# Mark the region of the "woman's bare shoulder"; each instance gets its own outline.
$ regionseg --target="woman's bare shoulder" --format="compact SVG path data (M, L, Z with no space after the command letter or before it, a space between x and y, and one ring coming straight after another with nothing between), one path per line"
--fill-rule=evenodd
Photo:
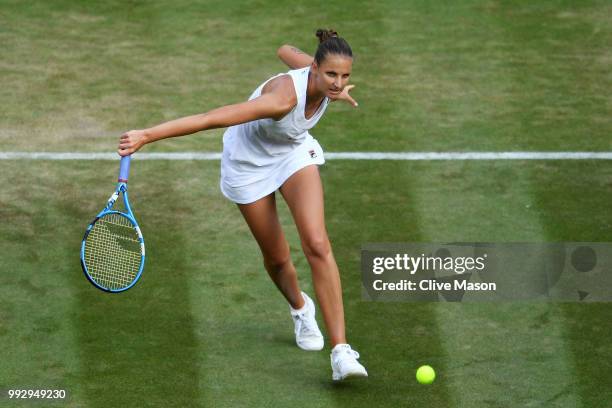
M284 74L272 79L266 83L262 89L261 94L273 93L289 101L293 102L293 104L297 104L297 97L294 86L293 80L289 74Z

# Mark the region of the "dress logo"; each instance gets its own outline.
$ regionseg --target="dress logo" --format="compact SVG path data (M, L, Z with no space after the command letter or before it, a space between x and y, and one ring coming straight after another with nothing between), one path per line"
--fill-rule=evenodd
M312 158L316 158L317 156L316 152L313 150L309 150L310 157Z

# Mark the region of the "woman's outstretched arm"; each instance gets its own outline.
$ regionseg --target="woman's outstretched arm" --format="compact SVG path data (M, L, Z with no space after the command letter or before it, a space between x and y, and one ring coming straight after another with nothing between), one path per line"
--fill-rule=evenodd
M282 45L277 51L277 55L282 62L292 69L303 68L309 66L313 62L314 58L307 54L297 48L290 45Z
M189 116L163 123L151 128L140 130L132 130L125 133L120 137L118 152L122 157L134 153L147 143L151 143L162 139L186 135L205 130L226 127L264 118L275 118L282 117L296 105L296 98L294 89L280 86L270 93L266 93L250 101L221 107L205 113Z

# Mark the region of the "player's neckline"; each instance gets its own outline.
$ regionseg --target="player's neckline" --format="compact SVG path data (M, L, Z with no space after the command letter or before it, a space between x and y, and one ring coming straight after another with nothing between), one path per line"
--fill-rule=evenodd
M304 94L304 105L302 113L304 120L309 121L316 117L320 112L322 108L326 101L327 97L325 95L319 104L317 108L311 116L309 117L306 116L307 103L308 99L308 85L310 77L310 69L309 67L308 74L308 75L306 83L306 88Z

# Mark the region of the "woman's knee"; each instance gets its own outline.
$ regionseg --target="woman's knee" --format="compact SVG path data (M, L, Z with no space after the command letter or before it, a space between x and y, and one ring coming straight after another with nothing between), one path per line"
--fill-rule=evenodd
M331 255L331 245L328 238L326 234L309 237L308 239L304 240L302 244L305 256L307 257L309 261L316 261L327 260Z
M291 260L289 252L285 253L281 253L264 255L264 264L268 270L276 271L276 272L288 269L291 264Z

